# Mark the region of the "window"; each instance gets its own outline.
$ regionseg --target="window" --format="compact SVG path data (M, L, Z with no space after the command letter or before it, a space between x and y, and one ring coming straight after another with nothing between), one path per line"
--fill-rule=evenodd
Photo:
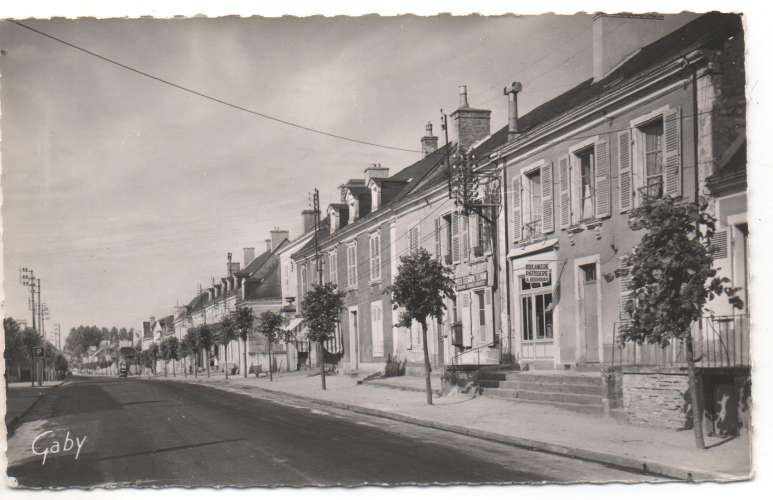
M523 238L527 240L535 238L542 230L541 225L542 199L541 174L539 169L530 172L525 175L524 212L523 216L524 224L524 231Z
M553 298L551 288L551 282L534 284L528 282L522 278L521 281L521 320L522 338L524 341L545 340L549 340L553 338Z
M474 292L476 296L477 300L478 308L478 319L479 329L478 331L482 333L485 332L486 322L485 299L483 290L479 290Z
M578 221L584 221L594 218L595 196L594 184L595 176L595 160L594 149L591 147L576 153L578 161L580 178L579 205L579 217Z
M371 328L372 350L372 357L380 357L384 356L383 320L382 313L382 304L380 300L371 303Z
M380 245L381 247L380 236L377 232L370 236L370 281L376 281L381 279Z
M357 285L357 275L356 248L356 244L351 244L347 246L347 286L354 289Z
M418 250L419 246L419 227L415 226L409 230L409 252L412 254Z
M329 271L329 282L333 284L337 284L338 283L337 279L338 275L337 264L337 252L334 250L328 254L328 259L329 263L328 267Z
M639 128L643 138L644 156L644 185L642 189L645 195L651 197L660 197L663 193L663 122L661 118Z
M597 267L595 263L590 263L592 264L588 264L580 266L582 273L584 283L592 283L597 281Z
M307 292L307 279L306 266L302 264L300 267L301 290L301 293L305 295Z
M452 217L451 213L440 217L441 225L441 235L442 241L441 246L443 254L443 258L442 262L446 265L451 265L453 261L453 252Z

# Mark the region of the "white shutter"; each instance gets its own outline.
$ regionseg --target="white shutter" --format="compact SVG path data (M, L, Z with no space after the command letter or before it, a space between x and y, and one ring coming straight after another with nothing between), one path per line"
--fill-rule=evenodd
M494 340L494 326L493 313L492 296L492 292L491 288L486 288L484 292L485 302L484 304L485 308L485 319L486 325L484 335L485 341L488 343L492 343Z
M462 318L462 341L464 347L471 347L471 333L472 331L471 326L470 303L470 292L461 292Z
M473 214L468 217L469 231L469 235L470 247L473 248L477 247L479 244L479 217L477 214Z
M461 258L464 262L469 259L470 252L469 243L469 217L465 216L460 217L461 231L461 236L460 234L461 242Z
M631 319L630 314L626 311L625 306L631 299L631 291L629 288L632 280L630 274L626 274L620 278L620 294L618 308L618 319L621 321L627 321Z
M560 207L560 228L568 228L571 224L571 203L570 188L571 184L570 179L571 174L569 158L570 157L566 156L559 159L559 185Z
M383 329L382 310L382 305L380 301L371 303L371 327L372 349L372 357L382 357L384 354Z
M553 184L553 163L551 162L541 167L540 172L542 192L542 232L547 234L553 232L555 228L554 219L554 210L553 193L554 189Z
M681 196L681 169L681 115L680 108L667 112L664 116L664 151L663 155L664 173L664 194L672 197Z
M633 184L631 158L631 130L626 130L618 133L618 167L619 189L619 208L621 213L628 211L632 208L633 200Z
M442 252L442 243L441 224L442 218L435 218L435 253L436 259L440 262L444 264Z
M511 194L512 232L512 240L514 243L519 242L522 238L522 224L521 195L521 180L520 173L516 173L512 181Z
M712 248L712 258L715 260L724 259L728 258L728 229L721 229L716 231L710 241Z
M451 240L452 246L451 250L452 260L453 263L458 263L460 260L460 253L461 255L460 247L459 226L460 224L459 215L454 212L451 217Z
M609 143L607 139L601 139L595 146L595 216L598 218L610 216L611 212L610 207L610 166Z

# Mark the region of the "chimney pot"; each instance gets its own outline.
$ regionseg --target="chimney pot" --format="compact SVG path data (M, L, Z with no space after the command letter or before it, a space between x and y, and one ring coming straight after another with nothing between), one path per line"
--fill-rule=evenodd
M438 137L433 135L433 128L431 122L427 122L425 129L426 134L421 140L421 146L423 158L435 151L438 147Z
M517 95L522 89L522 85L520 82L514 81L510 86L505 88L504 92L508 97L508 140L513 140L519 133Z
M467 86L465 85L460 85L459 88L459 107L462 108L468 108L469 106L467 92Z

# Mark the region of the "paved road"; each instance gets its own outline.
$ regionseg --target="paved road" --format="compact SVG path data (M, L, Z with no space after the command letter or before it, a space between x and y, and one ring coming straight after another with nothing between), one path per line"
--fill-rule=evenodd
M48 393L28 414L9 443L9 476L16 477L20 486L169 485L197 486L322 485L359 485L364 484L533 482L538 481L640 481L654 478L596 464L498 444L459 435L313 405L309 403L267 395L261 399L196 385L132 379L79 379ZM43 456L31 455L31 444L37 435L52 430L35 444L39 453L59 442L60 453ZM65 454L61 453L68 431L73 447ZM84 443L76 461L77 439Z

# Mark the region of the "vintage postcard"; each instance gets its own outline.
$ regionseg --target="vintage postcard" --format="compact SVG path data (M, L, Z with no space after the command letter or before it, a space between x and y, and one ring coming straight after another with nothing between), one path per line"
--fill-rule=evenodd
M562 15L400 15L264 17L21 18L0 19L0 98L7 478L13 489L196 487L436 486L741 481L752 478L752 371L751 216L747 201L747 17L741 12L636 13L609 11Z

